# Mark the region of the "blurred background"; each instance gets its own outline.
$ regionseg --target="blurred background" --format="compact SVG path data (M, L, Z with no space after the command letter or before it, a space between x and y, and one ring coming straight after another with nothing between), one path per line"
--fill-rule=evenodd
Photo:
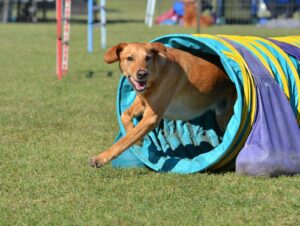
M177 1L171 0L157 0L155 8L155 23L160 24L171 25L178 24L186 26L190 26L195 25L195 18L198 11L202 14L200 20L202 26L210 26L214 24L257 24L270 27L284 26L293 27L300 27L300 0L210 0L201 0L197 1L189 0L181 0ZM54 20L55 0L0 0L0 18L3 23L10 22L48 22ZM72 0L72 15L73 19L77 19L84 22L87 11L87 0ZM131 0L121 1L131 5L145 13L146 7L146 1L139 1L145 5L143 8L137 1ZM99 1L94 1L94 6L97 7ZM111 2L107 0L108 8ZM113 1L113 4L118 4L118 1ZM190 21L184 21L188 16ZM95 12L95 20L97 20L97 16Z

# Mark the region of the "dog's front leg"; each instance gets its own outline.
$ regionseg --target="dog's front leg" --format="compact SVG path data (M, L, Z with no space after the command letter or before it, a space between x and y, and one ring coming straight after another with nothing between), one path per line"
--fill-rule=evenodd
M96 167L98 168L109 162L109 161L118 156L127 149L145 136L145 135L156 127L158 123L161 118L161 116L156 113L150 108L146 108L143 118L138 124L137 126L130 130L128 132L126 135L108 149L102 153L98 155L91 158L90 160L90 164L92 167Z
M126 132L127 133L134 128L133 119L134 118L141 116L144 112L145 110L145 106L139 96L136 96L136 97L132 105L127 110L123 112L121 116L121 120ZM143 139L139 140L134 144L141 146L142 146L143 142Z
M132 121L134 117L135 118L141 116L145 110L145 107L142 101L139 96L136 96L136 97L133 103L128 109L123 112L121 116L121 120L127 134L131 129L135 128Z

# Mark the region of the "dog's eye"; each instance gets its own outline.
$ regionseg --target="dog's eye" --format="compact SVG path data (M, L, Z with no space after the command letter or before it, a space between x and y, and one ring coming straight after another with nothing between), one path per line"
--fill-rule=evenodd
M134 60L132 56L128 56L127 59L127 61L133 61Z
M152 56L151 55L147 55L146 57L146 61L150 61L152 58Z

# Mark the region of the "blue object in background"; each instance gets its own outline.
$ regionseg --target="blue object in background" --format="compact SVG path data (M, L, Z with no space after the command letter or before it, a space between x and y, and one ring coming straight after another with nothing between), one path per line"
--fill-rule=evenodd
M88 29L87 34L88 32L88 52L92 52L93 50L93 0L88 0Z
M175 13L179 16L183 16L184 14L184 3L180 1L175 1L175 3L173 5L173 9Z

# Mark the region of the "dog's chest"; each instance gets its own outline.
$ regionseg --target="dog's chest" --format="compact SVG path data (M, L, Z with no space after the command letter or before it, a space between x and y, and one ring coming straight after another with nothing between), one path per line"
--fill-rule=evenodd
M209 101L207 95L205 98L199 91L195 90L184 90L186 91L182 91L175 95L165 112L164 114L164 118L167 118L173 120L183 120L185 121L193 119L199 116L207 111L211 106L211 101Z

